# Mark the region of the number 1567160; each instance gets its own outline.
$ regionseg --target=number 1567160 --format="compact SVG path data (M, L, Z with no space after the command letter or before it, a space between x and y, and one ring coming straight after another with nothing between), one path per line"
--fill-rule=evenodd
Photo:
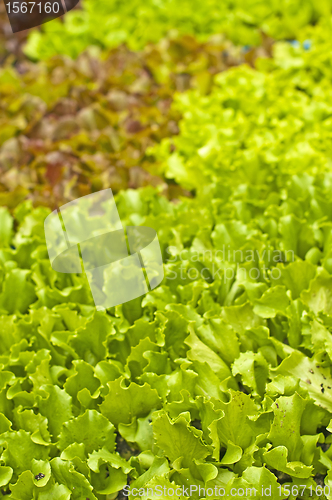
M12 13L16 14L20 13L24 14L29 13L33 13L36 8L38 13L55 14L59 13L60 8L60 4L57 2L48 2L44 3L40 2L39 3L35 2L21 2L13 1L15 2L10 2L6 4L8 14Z

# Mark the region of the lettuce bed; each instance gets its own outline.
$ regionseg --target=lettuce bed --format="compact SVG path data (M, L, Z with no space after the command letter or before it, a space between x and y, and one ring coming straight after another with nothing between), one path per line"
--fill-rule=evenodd
M240 488L257 488L255 498L332 499L332 371L332 275L331 66L330 19L300 33L298 44L276 43L273 58L257 61L258 71L242 65L216 76L209 91L190 90L178 96L170 112L179 118L179 134L145 150L144 159L154 165L154 173L192 192L192 197L171 202L161 194L161 187L119 191L115 199L124 225L145 225L157 229L165 264L165 279L161 286L140 299L97 313L85 276L60 274L51 269L45 244L43 223L51 209L28 200L19 204L14 190L1 202L10 208L0 207L0 485L3 495L16 500L97 500L124 499L127 484L139 491L132 497L151 498L146 488L192 486L221 489L237 500L244 497ZM13 74L6 71L2 84L12 97ZM16 109L12 101L8 109L15 115ZM172 498L188 498L185 492ZM165 500L171 497L164 492L160 497Z
M4 494L13 499L112 499L129 483L131 488L166 487L190 484L208 488L257 488L256 498L265 498L261 488L271 487L271 498L287 498L285 484L294 488L290 498L297 499L297 487L306 492L298 498L331 498L332 379L331 370L332 203L329 198L332 182L329 144L331 117L330 92L324 72L317 81L317 71L304 61L313 56L301 49L280 44L276 50L288 50L288 68L266 61L263 74L242 65L217 77L211 93L203 96L192 91L182 95L179 105L183 114L179 135L150 152L161 159L160 170L187 188L195 190L196 197L173 204L152 187L118 192L116 202L124 225L149 225L157 230L165 262L166 279L161 286L141 299L101 312L96 312L87 283L81 275L58 274L51 269L44 240L43 221L51 210L25 201L14 210L14 219L6 208L1 208L0 295L1 325L1 458L0 479ZM296 71L306 72L307 89L297 88ZM293 58L304 60L301 69L290 69Z
M285 0L281 1L247 0L245 4L240 0L228 0L221 2L217 0L208 0L204 2L197 0L146 0L143 6L141 0L133 0L126 2L119 0L102 0L97 3L93 0L84 0L81 10L70 11L64 18L64 24L57 20L43 25L42 32L34 31L30 34L25 51L28 56L34 59L45 59L60 53L76 58L87 46L93 45L108 48L125 43L133 50L141 49L149 42L157 42L169 33L192 34L204 41L213 34L223 33L236 44L251 45L260 45L264 33L276 39L296 38L304 26L331 15L331 0L321 0L317 2L310 0Z
M198 88L203 94L209 90L214 74L245 61L253 63L258 54L268 55L270 41L266 40L265 45L246 53L221 37L205 43L199 43L191 36L165 40L158 45L149 47L137 54L122 47L101 54L91 50L73 61L60 56L48 62L36 64L21 62L16 70L9 63L0 70L0 92L2 117L0 121L0 203L13 207L28 196L37 204L59 205L85 194L111 186L114 192L129 187L133 188L148 185L160 185L166 195L172 199L185 192L182 188L165 183L163 178L157 176L154 160L146 155L146 149L166 137L177 133L180 114L170 107L175 91L182 92L189 88Z

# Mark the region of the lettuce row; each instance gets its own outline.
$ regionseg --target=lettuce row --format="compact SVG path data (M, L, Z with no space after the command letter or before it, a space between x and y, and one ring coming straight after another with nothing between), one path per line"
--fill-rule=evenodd
M167 136L177 133L177 124L181 115L170 107L175 91L183 91L191 87L199 88L202 93L207 92L212 84L213 75L229 67L243 63L247 59L254 61L258 54L269 54L268 43L247 54L229 41L220 37L205 43L198 42L194 37L184 36L166 40L136 53L123 46L103 53L94 50L81 54L75 61L60 56L49 61L36 64L24 60L24 72L14 67L10 59L0 70L0 91L2 115L0 119L0 204L13 208L28 197L37 205L59 206L75 198L112 186L113 193L128 187L135 188L147 185L162 185L165 194L171 198L176 198L186 190L155 176L155 161L146 155L146 149Z
M246 46L259 45L263 38L262 33L279 40L297 38L302 28L323 18L331 16L331 1L295 0L282 2L257 0L248 0L244 6L240 0L223 2L212 0L203 3L198 0L180 0L146 1L143 7L139 0L132 0L126 3L119 0L107 0L99 1L97 6L93 0L83 0L82 9L71 11L64 18L64 22L56 20L44 25L41 32L36 30L31 32L24 52L32 59L46 59L59 53L75 58L90 45L106 48L114 47L125 43L132 50L142 49L149 42L156 43L167 35L179 34L194 35L203 41L212 35L223 33L235 43Z
M3 493L16 500L113 499L127 484L136 489L190 484L207 488L257 488L256 498L263 498L262 487L271 486L271 497L279 497L281 484L306 485L306 493L320 485L331 487L332 379L331 317L332 313L332 219L330 149L330 104L329 65L323 65L306 50L277 43L274 61L261 60L261 73L242 66L217 77L211 93L205 96L191 91L178 98L177 105L183 116L179 135L149 152L160 161L161 174L192 190L196 197L171 203L154 188L121 191L115 198L124 225L146 225L157 229L167 273L163 285L144 297L100 313L95 310L85 276L58 274L50 267L44 237L43 222L51 209L23 202L12 213L0 207L0 483ZM323 24L315 32L314 43L329 46Z

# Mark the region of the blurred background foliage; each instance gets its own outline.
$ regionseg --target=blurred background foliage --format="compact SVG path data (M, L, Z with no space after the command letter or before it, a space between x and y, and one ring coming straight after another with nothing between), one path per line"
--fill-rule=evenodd
M158 176L154 157L146 154L146 150L166 137L177 134L180 115L171 105L174 95L195 87L203 95L210 91L214 75L228 68L246 62L253 66L257 56L270 57L273 40L264 35L258 47L244 47L233 43L222 33L203 40L190 34L170 33L155 44L148 44L140 50L134 51L120 40L117 47L106 49L107 44L92 45L73 59L66 55L70 46L73 50L68 52L73 57L87 46L81 45L76 53L76 42L86 40L87 45L92 41L78 34L56 49L57 55L38 63L31 61L25 54L31 54L31 45L36 36L43 38L42 44L51 47L49 37L54 41L59 37L64 40L62 32L54 32L54 21L42 30L31 30L26 46L26 32L13 36L2 12L3 63L0 72L0 100L1 104L0 133L0 203L12 208L28 196L36 204L55 206L93 191L111 186L115 192L128 187L135 188L147 185L160 185L164 194L171 199L191 195L175 182ZM91 5L87 3L74 12L73 16L91 16ZM178 21L183 28L179 31L190 32L190 25L183 19ZM66 21L58 22L61 29L66 30ZM106 2L97 9L106 9ZM105 20L110 16L105 12Z
M178 135L183 109L172 104L175 96L192 89L205 96L212 91L214 76L232 67L245 63L266 72L280 71L288 85L293 78L293 87L311 89L306 76L306 67L315 68L315 79L320 79L322 73L329 77L330 67L331 0L266 2L251 0L244 5L238 1L219 2L212 0L205 2L182 0L180 6L173 0L137 2L100 1L97 9L94 1L85 0L63 18L46 24L39 28L13 35L1 3L0 20L1 56L0 85L0 203L12 208L28 197L36 205L48 205L54 207L90 192L110 187L116 192L122 189L142 187L148 185L159 186L162 193L172 200L193 195L190 182L184 185L164 167L165 153L154 147L167 138ZM174 158L175 141L169 146L166 140L166 154Z
M75 58L87 47L93 45L108 48L124 43L131 49L140 50L150 42L156 43L170 33L187 34L195 35L198 40L206 40L212 35L222 33L235 44L259 46L262 42L263 33L275 39L297 38L301 29L311 23L316 23L320 18L331 14L332 0L272 0L268 1L262 0L222 0L208 0L204 2L197 0L147 0L143 3L139 0L124 2L120 0L102 0L96 4L95 0L83 0L81 9L76 9L65 16L63 22L57 21L43 25L42 32L37 31L31 32L25 51L31 58L44 59L60 52Z

